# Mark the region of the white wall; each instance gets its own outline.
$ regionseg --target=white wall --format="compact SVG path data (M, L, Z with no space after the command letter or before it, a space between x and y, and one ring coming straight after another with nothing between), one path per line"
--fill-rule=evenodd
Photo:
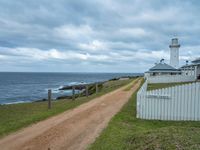
M198 67L197 65L196 73L197 78L200 74L200 65Z
M174 47L170 48L170 65L175 68L179 68L179 47Z
M196 80L196 76L194 75L162 75L158 76L149 76L147 79L149 84L150 83L166 83L181 82L189 82L194 81Z
M147 79L150 75L150 73L144 73L144 78Z
M148 119L169 120L200 120L200 82L198 82L172 87L157 90L147 91L146 92L147 82L145 82L140 90L138 91L137 96L137 118Z
M182 75L186 75L191 76L192 75L196 75L196 74L195 70L182 70Z

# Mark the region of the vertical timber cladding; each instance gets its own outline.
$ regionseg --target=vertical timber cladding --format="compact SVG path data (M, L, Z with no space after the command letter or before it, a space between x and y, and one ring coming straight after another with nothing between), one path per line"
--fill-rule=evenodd
M137 96L137 117L140 118L147 119L168 120L200 120L200 82L194 82L196 83L191 83L172 87L155 90L148 91L143 87L138 91Z

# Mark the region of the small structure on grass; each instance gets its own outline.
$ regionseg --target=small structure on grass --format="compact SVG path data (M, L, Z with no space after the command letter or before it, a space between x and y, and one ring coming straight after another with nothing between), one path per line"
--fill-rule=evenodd
M155 66L149 69L150 70L146 72L149 76L153 76L168 75L179 75L181 74L181 70L175 68L165 63L164 64L164 59L162 59L161 58L160 63L155 64Z

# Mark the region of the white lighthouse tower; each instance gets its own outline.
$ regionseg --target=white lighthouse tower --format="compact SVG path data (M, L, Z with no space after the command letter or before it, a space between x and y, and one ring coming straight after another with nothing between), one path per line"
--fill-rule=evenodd
M171 44L170 46L169 44L170 52L170 65L175 68L179 68L179 52L180 44L178 42L178 38L173 38Z

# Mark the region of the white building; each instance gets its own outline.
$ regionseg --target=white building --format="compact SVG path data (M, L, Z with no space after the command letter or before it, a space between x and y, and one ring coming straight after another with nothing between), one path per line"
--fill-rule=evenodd
M193 75L196 76L196 79L200 79L200 58L196 58L198 59L193 60L191 64L188 64L188 63L180 68L183 75L188 75L189 76Z
M154 64L156 65L148 70L150 71L144 72L150 76L159 76L174 75L178 75L178 74L180 75L181 74L181 70L175 68L163 62L165 61L161 60L160 63Z
M170 45L169 44L170 50L170 65L167 64L163 62L163 59L153 67L148 70L150 71L145 72L145 77L148 81L150 83L160 83L179 82L183 82L196 81L194 80L200 79L200 58L199 58L195 60L189 65L188 64L183 66L179 68L179 51L180 45L177 38L173 38Z
M200 79L200 58L193 60L189 65L187 60L187 64L179 68L179 49L180 45L177 38L173 39L170 47L170 65L164 63L163 59L153 67L148 70L145 74L146 80L140 89L137 93L137 118L145 119L160 120L182 120L187 121L185 120L200 121L200 82L193 82ZM179 85L153 90L147 90L149 83L171 83L174 82L191 82L193 83L186 83Z

